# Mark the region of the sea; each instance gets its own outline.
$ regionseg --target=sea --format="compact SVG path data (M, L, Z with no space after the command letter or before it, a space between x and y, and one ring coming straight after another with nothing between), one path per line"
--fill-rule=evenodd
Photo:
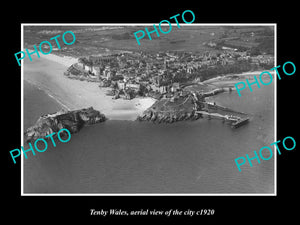
M254 149L258 152L261 147L270 145L274 141L274 83L260 88L253 87L253 93L248 89L244 89L240 98L235 91L228 93L222 93L216 96L212 100L223 106L247 113L251 118L249 123L236 129L232 129L229 125L217 119L201 119L194 121L185 121L169 124L120 120L111 120L83 128L80 132L73 134L70 141L66 143L57 142L57 146L53 147L50 140L48 150L42 153L37 152L35 156L29 154L27 159L24 158L23 181L24 194L35 194L210 194L273 194L275 189L274 164L274 157L267 161L262 160L259 164L256 159L252 161L252 168L248 163L241 166L241 172L239 172L234 159L247 155L254 157ZM57 102L43 91L24 81L24 129L34 124L40 115L58 111L62 108ZM268 153L264 151L264 157L268 158Z

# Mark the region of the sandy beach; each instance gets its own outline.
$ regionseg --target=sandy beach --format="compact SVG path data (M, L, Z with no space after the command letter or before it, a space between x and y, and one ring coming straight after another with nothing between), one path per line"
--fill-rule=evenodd
M205 84L212 85L220 87L232 87L232 90L235 90L235 84L242 81L246 82L246 78L247 79L250 81L254 81L254 77L255 75L257 79L259 79L259 75L264 71L267 71L271 73L273 77L273 81L274 83L275 75L275 71L263 70L261 71L253 71L245 72L237 74L228 74L224 76L219 76L206 80L201 83ZM267 75L263 75L262 78L263 82L267 83L271 80L270 79ZM229 76L237 76L240 78L236 79L234 79L226 78Z
M32 56L32 62L27 58L25 58L22 65L23 67L23 79L44 91L51 97L55 99L62 107L68 110L73 110L92 106L95 109L105 114L107 118L117 120L134 120L145 110L151 106L156 101L151 98L137 98L130 100L125 100L121 99L113 100L111 96L106 96L105 94L108 88L99 88L98 83L69 79L62 74L68 67L77 61L76 58L56 56L58 55L49 54L51 55L43 55L39 58L36 56Z
M236 91L235 84L239 82L246 82L246 78L251 83L255 81L254 76L259 80L259 76L262 72L268 70L264 70L262 71L253 71L245 72L237 74L228 74L224 76L219 76L206 80L201 83L205 84L210 85L220 88L225 87L231 87L231 91ZM209 96L211 97L206 97L206 101L208 102L215 103L218 105L222 106L222 103L218 101L216 96ZM267 75L263 75L262 78L263 82L267 83L271 80L270 79ZM271 73L273 77L273 82L272 80L273 83L276 78L276 76L275 71L268 71L269 72ZM238 76L238 78L236 79L232 79L225 76Z

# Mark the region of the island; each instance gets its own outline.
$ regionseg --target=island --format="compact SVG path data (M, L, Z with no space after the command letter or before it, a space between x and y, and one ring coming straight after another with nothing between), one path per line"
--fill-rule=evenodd
M31 142L39 138L48 139L44 137L54 132L58 132L60 129L64 128L68 129L71 133L75 133L79 131L83 126L87 125L91 125L97 123L104 122L106 119L105 115L102 114L98 111L93 109L93 107L88 108L78 110L70 111L61 110L55 113L50 114L42 115L33 126L29 127L25 132L25 142Z

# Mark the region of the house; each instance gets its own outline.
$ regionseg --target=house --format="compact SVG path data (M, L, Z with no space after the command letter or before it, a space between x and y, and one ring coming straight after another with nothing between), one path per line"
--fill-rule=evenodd
M134 89L135 91L139 91L140 89L140 84L131 83L127 83L126 86L128 88Z
M89 59L82 57L84 58L79 58L78 61L78 63L77 63L79 67L88 72L89 71L93 72L92 71L92 67L93 68L92 64L89 60Z
M125 89L126 85L127 84L123 81L119 81L121 80L117 81L117 85L119 90L121 90Z
M85 68L85 64L81 62L79 62L75 64L76 66L77 67L84 70Z
M92 67L92 68L91 72L97 76L101 75L100 74L100 67L96 66Z
M159 86L157 86L152 84L151 86L150 84L151 89L155 92L158 92L162 94L167 92L168 88L169 87L165 85Z
M161 76L152 76L150 79L151 82L156 86L160 86L160 85L162 78Z
M103 71L103 75L101 76L107 79L111 79L114 75L113 71L111 71L110 67L106 66L104 70Z
M211 47L215 47L217 44L211 41L208 43L206 44Z
M178 82L176 82L172 84L171 88L171 92L175 92L180 90L180 86Z
M85 69L84 67L85 71L90 72L88 71L92 72L93 68L93 66L91 65L85 65Z

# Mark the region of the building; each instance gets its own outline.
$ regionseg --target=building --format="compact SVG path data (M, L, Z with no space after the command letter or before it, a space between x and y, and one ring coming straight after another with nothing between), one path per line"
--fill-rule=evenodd
M76 67L84 70L85 68L85 64L81 62L79 62L75 64Z
M88 61L89 61L95 65L105 65L110 63L116 59L116 56L110 55L106 55L108 56L89 56Z
M180 86L178 82L174 83L173 83L171 87L171 92L176 92L180 90Z
M92 66L92 71L90 71L98 77L100 74L100 70L101 72L100 67L96 66L94 66L93 68Z
M122 90L126 88L126 82L122 81L117 81L117 86L119 90Z
M88 72L92 72L93 68L93 66L91 65L85 65L85 70Z
M126 88L130 88L136 91L139 91L140 89L140 84L128 83L126 83Z
M162 80L162 76L158 75L156 76L152 76L150 79L153 84L158 87L159 87Z
M150 84L151 89L155 92L158 92L162 94L167 92L168 91L168 87L166 85L158 86L152 84L151 86Z
M193 70L193 67L189 65L188 67L187 65L186 72L190 74L191 74Z
M104 78L108 79L108 80L112 78L113 76L113 74L109 66L106 66L103 71L102 76Z
M92 64L90 60L86 58L82 57L84 58L79 58L78 61L77 65L84 70L88 72L88 71L92 72L93 65Z

